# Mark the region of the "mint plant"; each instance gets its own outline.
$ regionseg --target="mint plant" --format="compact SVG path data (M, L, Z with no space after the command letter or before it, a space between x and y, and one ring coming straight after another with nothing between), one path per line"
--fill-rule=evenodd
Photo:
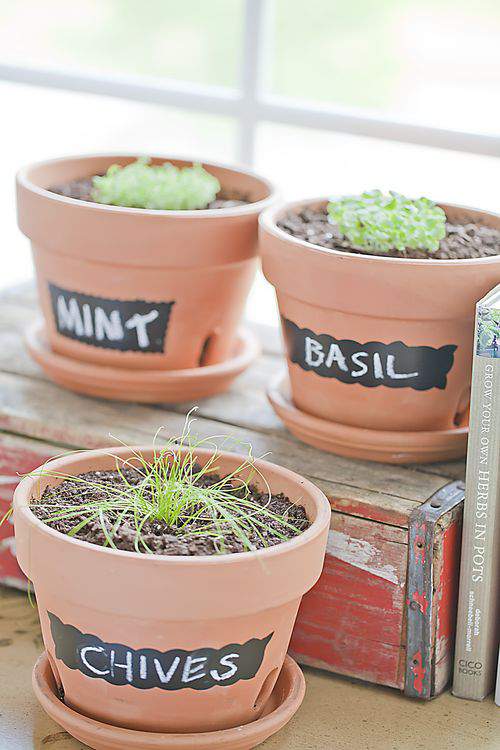
M356 249L360 249L367 253L378 254L385 254L395 249L403 253L407 247L433 253L437 251L441 240L445 237L446 231L445 227L446 217L444 211L429 199L423 197L413 200L392 191L387 195L378 190L374 190L354 196L345 196L329 202L327 209L331 223L336 223L343 234Z
M179 168L167 162L161 165L152 165L149 158L141 157L137 161L122 167L116 164L111 165L104 176L93 176L93 184L92 199L99 203L125 207L164 210L189 210L206 208L210 202L214 200L221 187L219 181L198 163L191 166Z

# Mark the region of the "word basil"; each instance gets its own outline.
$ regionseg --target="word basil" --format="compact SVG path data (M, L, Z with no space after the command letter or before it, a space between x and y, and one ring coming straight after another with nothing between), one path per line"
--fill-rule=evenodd
M64 336L96 347L128 351L163 352L166 333L173 302L149 302L142 300L134 300L128 301L102 298L66 290L49 283L53 315L58 332Z
M56 657L71 669L76 670L91 678L100 679L117 686L129 685L141 689L160 688L166 690L179 690L185 688L205 690L217 685L226 686L254 677L261 665L266 647L273 634L261 640L254 638L243 644L230 644L220 649L202 648L191 651L176 649L163 652L148 648L134 649L120 643L106 643L95 635L82 633L75 627L64 623L56 616L48 611L52 635L56 649Z
M389 344L373 341L362 344L349 339L339 340L327 334L317 334L307 328L302 329L288 319L283 319L284 332L288 354L291 361L306 371L311 371L322 377L333 378L349 384L358 383L367 387L374 387L382 385L393 388L409 387L416 390L428 390L435 387L443 390L447 383L447 375L453 365L456 345L445 345L438 349L427 346L408 346L399 340Z

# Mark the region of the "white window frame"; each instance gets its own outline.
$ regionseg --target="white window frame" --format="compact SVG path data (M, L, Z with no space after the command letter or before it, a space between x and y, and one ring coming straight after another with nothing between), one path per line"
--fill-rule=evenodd
M492 135L427 126L398 119L373 116L365 111L319 104L267 94L263 85L264 58L267 46L264 42L271 26L268 13L272 5L268 0L245 0L243 45L240 84L238 89L213 86L202 86L174 80L142 77L96 74L0 63L0 79L8 81L55 89L109 96L146 103L153 103L235 118L238 128L237 159L251 166L255 157L256 132L259 123L264 121L315 129L327 130L398 142L491 156L500 156L500 135Z

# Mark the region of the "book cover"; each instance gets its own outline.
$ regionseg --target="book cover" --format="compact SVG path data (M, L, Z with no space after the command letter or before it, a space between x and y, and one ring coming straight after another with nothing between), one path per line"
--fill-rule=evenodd
M453 695L480 701L494 689L499 644L500 526L500 284L477 304L472 380L470 424L467 458L466 491L464 510L462 548L453 687Z

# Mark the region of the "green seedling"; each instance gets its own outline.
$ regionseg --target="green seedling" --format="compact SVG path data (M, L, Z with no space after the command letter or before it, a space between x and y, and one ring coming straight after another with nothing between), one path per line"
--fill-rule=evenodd
M422 250L430 254L437 252L441 240L445 237L446 231L445 225L446 219L444 211L429 199L423 197L413 200L394 192L385 195L379 189L353 196L346 196L329 202L327 209L331 223L337 224L341 232L355 248L367 253L384 254L394 250L403 252L408 248Z
M111 165L104 176L94 176L93 181L92 199L96 202L109 205L147 209L168 210L190 210L206 208L215 198L221 187L218 179L205 170L201 164L196 163L189 167L179 168L168 162L160 165L153 165L148 158L141 157L137 161L122 167L116 164Z
M75 536L89 524L99 523L105 539L105 546L116 548L115 537L124 522L134 530L134 547L137 552L151 552L142 533L146 522L162 521L169 532L182 537L207 536L211 538L218 553L224 553L224 537L231 534L239 540L245 551L256 549L250 538L258 538L266 546L264 532L272 527L272 533L284 542L305 530L291 524L286 515L278 515L269 509L269 502L262 505L252 499L251 484L257 475L266 488L270 501L271 495L267 482L256 466L250 447L247 456L235 470L219 479L212 479L218 472L217 461L221 453L210 438L194 441L191 436L191 421L188 415L182 434L155 448L153 458L148 460L136 449L127 461L111 454L116 460L116 467L122 481L115 484L84 476L75 476L44 469L34 472L38 476L48 476L81 484L82 490L92 498L66 507L56 502L53 507L45 501L39 505L44 508L44 522L49 525L59 519L75 520L68 535ZM209 458L201 465L195 457L196 448L211 446ZM132 482L124 470L131 468L138 472ZM208 486L199 486L199 481L209 478Z

